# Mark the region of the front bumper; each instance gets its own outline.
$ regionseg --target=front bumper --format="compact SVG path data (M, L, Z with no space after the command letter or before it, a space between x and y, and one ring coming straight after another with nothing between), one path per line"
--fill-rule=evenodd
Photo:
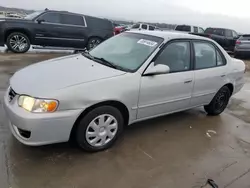
M8 91L4 98L4 103L3 105L9 120L9 125L12 133L16 138L18 140L22 143L26 145L35 146L50 144L54 143L67 142L69 139L72 128L77 118L80 114L82 110L74 110L60 111L52 113L33 113L29 112L18 106L17 101L18 95L9 103L8 96ZM22 131L30 133L29 138L22 136Z

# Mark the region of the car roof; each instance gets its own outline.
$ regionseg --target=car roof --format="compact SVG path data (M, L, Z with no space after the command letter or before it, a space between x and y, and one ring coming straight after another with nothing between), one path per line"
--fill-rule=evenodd
M149 35L163 38L168 40L175 39L181 39L179 38L186 39L198 39L203 40L212 41L211 39L204 37L199 36L186 33L174 31L152 31L145 30L141 31L126 31L130 33L135 33Z

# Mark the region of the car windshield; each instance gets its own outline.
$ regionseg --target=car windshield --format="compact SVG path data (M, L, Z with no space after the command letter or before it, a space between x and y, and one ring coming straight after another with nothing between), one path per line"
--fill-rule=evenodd
M38 12L34 12L24 17L24 19L32 20L43 12L44 11L36 11Z
M145 61L159 45L163 42L163 38L153 36L133 33L123 33L118 35L107 40L99 45L89 52L90 55L96 58L100 59L104 59L110 62L114 65L130 72L136 71Z

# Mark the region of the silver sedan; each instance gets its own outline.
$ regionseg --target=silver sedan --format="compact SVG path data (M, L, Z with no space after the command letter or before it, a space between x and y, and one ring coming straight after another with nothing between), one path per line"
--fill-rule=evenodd
M99 151L109 148L117 139L125 126L144 120L200 106L204 106L206 112L210 115L218 115L223 112L227 105L231 96L240 90L244 84L245 65L241 60L233 59L215 42L209 39L182 33L153 31L134 32L121 33L104 42L89 52L50 60L32 65L16 72L10 80L10 86L5 94L4 105L9 121L10 129L15 137L24 144L34 146L63 142L74 139L81 148L88 151Z

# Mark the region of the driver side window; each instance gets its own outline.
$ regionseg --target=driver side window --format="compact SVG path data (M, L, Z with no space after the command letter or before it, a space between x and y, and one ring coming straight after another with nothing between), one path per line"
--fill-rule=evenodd
M43 20L44 22L51 23L55 23L59 24L60 22L60 14L56 13L52 13L53 12L49 13L46 13L42 15L37 19L39 20Z
M185 41L181 42L179 41L177 42L173 42L166 46L165 48L156 59L154 62L155 62L155 65L160 64L166 65L169 66L170 70L170 73L177 72L187 71L190 70L191 66L190 65L190 43Z

